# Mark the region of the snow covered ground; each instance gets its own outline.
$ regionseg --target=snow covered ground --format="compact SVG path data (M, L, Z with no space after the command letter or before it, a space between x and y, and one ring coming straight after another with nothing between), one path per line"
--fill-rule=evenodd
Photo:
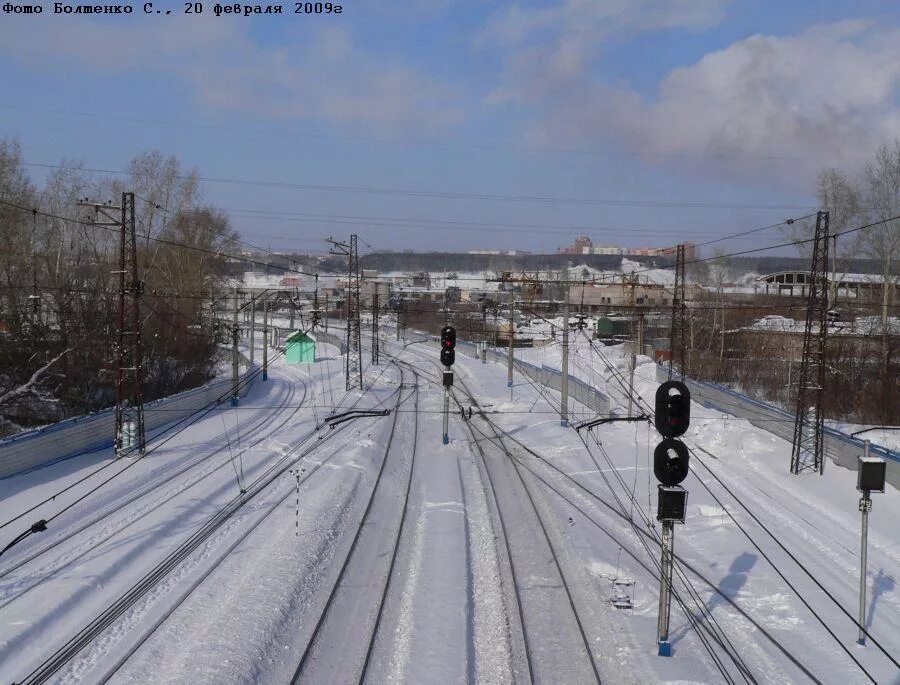
M580 432L559 425L559 396L517 376L508 389L505 364L483 363L457 353L448 446L441 443L442 395L434 343L393 341L393 333L382 341L381 364L370 367L365 349L365 391L344 391L343 360L334 348L320 345L317 363L287 367L272 349L268 382L258 380L238 409L223 405L136 461L113 461L111 453L86 455L0 483L0 522L8 521L45 499L56 496L0 530L3 547L38 519L49 519L47 531L33 533L0 557L0 676L7 681L144 683L395 682L699 683L900 682L900 597L895 586L900 562L900 501L894 488L876 496L870 518L867 626L873 637L864 648L855 644L860 533L854 473L839 468L799 478L788 473L790 445L749 424L694 405L686 441L693 449L687 522L676 527L677 565L670 637L673 657L656 656L659 542L651 454L659 436L647 423L615 423ZM573 340L572 371L611 396L614 413L627 412L627 358L616 348L602 348L603 359L585 343ZM633 410L647 409L657 386L652 364L641 364L635 372ZM355 418L330 428L324 418L353 408L390 409L390 415ZM558 345L519 352L536 363L558 364ZM634 599L632 609L617 609L610 601L617 586Z

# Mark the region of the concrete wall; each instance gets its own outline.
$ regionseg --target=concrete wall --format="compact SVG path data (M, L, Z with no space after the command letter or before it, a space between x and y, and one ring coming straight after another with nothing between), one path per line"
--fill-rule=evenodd
M70 419L41 428L17 434L0 441L0 478L5 478L46 466L63 460L114 446L115 410L111 408L89 415ZM163 431L164 427L203 409L230 400L232 384L231 377L226 377L197 388L145 404L145 430L148 443ZM244 358L245 371L244 379L253 377L248 360ZM245 397L252 383L243 383L240 396Z
M752 424L788 441L793 442L794 415L781 409L712 383L685 379L686 384L691 392L691 399L709 408L746 419ZM839 465L855 471L857 467L857 458L864 453L864 441L833 429L826 427L824 448L826 456ZM877 445L870 444L870 455L884 458L887 462L887 481L900 489L900 455ZM658 382L663 382L668 379L668 368L657 365L656 372ZM786 462L785 469L790 467Z

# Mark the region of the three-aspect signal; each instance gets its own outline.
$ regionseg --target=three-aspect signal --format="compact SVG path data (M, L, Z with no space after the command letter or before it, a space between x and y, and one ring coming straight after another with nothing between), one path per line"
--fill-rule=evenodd
M456 331L454 327L450 326L446 326L441 329L441 343L440 360L442 364L448 367L452 366L455 360Z

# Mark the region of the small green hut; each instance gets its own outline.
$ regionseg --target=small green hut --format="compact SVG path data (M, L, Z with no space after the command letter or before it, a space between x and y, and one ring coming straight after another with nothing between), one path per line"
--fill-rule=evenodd
M296 331L285 338L285 359L287 364L309 363L315 361L315 340L306 333L302 331Z

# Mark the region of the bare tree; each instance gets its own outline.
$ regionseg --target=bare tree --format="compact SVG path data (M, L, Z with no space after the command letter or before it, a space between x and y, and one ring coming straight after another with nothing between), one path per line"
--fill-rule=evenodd
M221 212L198 206L197 171L183 173L177 159L154 152L138 155L129 166L130 178L123 181L97 178L81 169L81 163L68 161L49 175L41 193L37 192L24 169L17 143L0 140L0 198L16 206L0 205L0 434L110 406L114 399L112 342L116 332L117 284L111 275L118 268L119 228L94 225L76 201L85 197L118 205L123 190L134 190L139 199L136 215L141 242L138 252L140 278L146 283L142 329L146 351L146 399L152 399L205 383L214 371L219 348L208 317L202 316L203 306L225 272L225 260L219 253L231 251L237 237Z
M900 138L890 147L884 143L877 151L874 160L866 165L864 176L866 187L866 196L873 219L887 222L860 232L859 245L860 252L880 261L883 281L882 306L882 325L886 332L892 290L896 279L893 269L900 243L900 220L887 220L900 214Z
M816 195L822 209L829 212L829 226L831 235L856 226L863 222L866 217L862 204L861 189L842 172L834 168L827 168L820 173L817 180ZM852 255L857 250L857 240L845 238L840 244L835 236L830 247L832 272L829 296L829 301L834 304L837 300L837 285L840 280L837 273L839 257L844 258ZM812 246L807 242L808 249L803 253L809 253Z

